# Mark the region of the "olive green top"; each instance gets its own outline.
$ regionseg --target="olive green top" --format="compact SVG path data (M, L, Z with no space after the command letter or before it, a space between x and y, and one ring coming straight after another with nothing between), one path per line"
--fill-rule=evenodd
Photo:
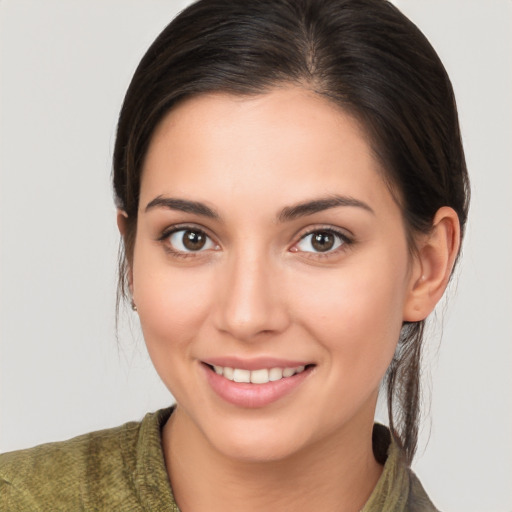
M0 455L0 512L21 511L26 512L53 511L116 511L179 512L173 496L164 461L161 440L161 429L172 412L172 408L145 415L143 422L131 422L116 428L90 433L67 441L42 445L30 449L7 453ZM436 510L428 498L417 478L401 461L399 449L390 441L389 432L384 427L377 425L374 431L374 449L378 461L383 445L387 455L382 475L362 512L431 512Z

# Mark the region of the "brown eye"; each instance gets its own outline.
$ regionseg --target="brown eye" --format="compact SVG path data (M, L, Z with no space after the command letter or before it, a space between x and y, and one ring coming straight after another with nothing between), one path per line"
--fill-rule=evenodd
M197 229L182 229L176 231L169 236L168 240L173 249L179 252L197 252L209 249L214 249L215 245L211 239L211 238L202 231Z
M312 238L311 243L316 250L320 252L324 252L330 250L334 246L335 240L334 234L327 232L318 232L312 234Z
M319 253L323 253L331 251L339 247L346 242L343 236L333 231L327 230L319 230L308 234L303 237L296 246L298 250L305 252Z
M183 236L183 245L188 249L192 251L196 251L202 249L206 242L206 237L203 233L195 231L186 231Z

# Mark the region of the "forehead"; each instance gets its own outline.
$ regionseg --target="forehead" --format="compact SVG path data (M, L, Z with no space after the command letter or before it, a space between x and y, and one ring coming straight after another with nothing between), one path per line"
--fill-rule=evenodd
M244 97L218 93L202 95L186 100L170 112L155 130L144 165L141 190L141 205L161 194L188 196L194 194L194 199L213 200L236 194L246 195L248 200L263 196L285 202L304 200L303 196L336 193L360 197L366 201L377 202L390 192L382 178L382 171L374 155L365 132L355 118L319 95L301 88L287 87L256 96Z

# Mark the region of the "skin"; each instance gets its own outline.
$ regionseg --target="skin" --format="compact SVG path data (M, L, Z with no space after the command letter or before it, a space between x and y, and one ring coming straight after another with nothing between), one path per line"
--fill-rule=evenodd
M390 193L363 131L354 119L315 94L299 88L283 87L258 96L241 98L222 94L204 95L185 101L168 114L154 133L144 165L136 239L130 273L130 285L151 359L157 371L179 405L163 430L163 449L175 496L182 511L205 510L359 510L367 500L382 471L372 454L371 434L379 386L394 353L402 322L426 318L444 291L458 247L458 221L452 209L442 208L436 216L431 236L417 237L417 252L409 251L401 210ZM273 357L304 361L312 365L306 378L287 395L261 408L237 407L216 395L205 377L204 360L227 356L242 358ZM361 203L340 205L292 218L282 214L295 205L338 196ZM182 235L164 236L173 226L202 230L209 238L203 250L185 252L179 244ZM157 197L199 202L215 212L216 218L159 205L147 208ZM337 248L326 252L316 252L307 233L334 230ZM123 234L125 215L120 211L117 221Z

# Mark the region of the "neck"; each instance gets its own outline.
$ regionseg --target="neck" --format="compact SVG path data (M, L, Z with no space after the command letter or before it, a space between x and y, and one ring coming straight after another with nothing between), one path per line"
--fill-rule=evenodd
M273 461L250 461L228 458L214 448L196 427L190 422L188 417L176 410L163 429L163 445L167 470L171 480L174 495L181 512L204 510L211 512L247 512L259 510L302 511L338 511L355 512L361 510L373 490L382 471L382 467L374 459L370 437L374 419L352 427L350 431L338 432L320 442L281 460Z

